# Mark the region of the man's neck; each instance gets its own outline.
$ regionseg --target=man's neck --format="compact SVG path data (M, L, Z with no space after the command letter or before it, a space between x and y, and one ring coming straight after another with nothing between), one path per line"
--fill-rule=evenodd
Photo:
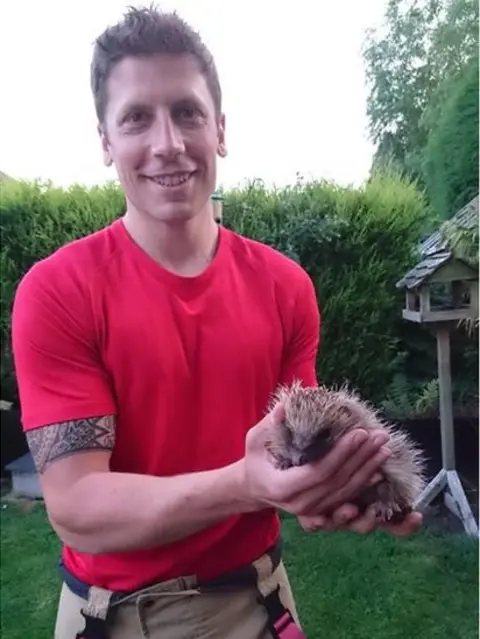
M183 224L169 224L146 218L136 213L125 213L123 220L127 231L135 242L153 259L163 267L176 274L187 277L194 277L205 270L215 255L219 231L218 226L207 207L202 213Z

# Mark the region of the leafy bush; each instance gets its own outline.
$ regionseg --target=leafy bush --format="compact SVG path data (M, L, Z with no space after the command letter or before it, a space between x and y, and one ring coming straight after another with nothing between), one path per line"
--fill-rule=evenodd
M13 374L9 341L11 307L16 286L25 272L37 261L47 256L60 246L71 240L84 236L107 224L122 212L124 205L123 194L113 182L102 187L94 187L90 189L77 185L65 190L55 187L50 183L35 182L31 183L9 180L0 182L0 236L2 240L0 247L0 366L2 398L17 401L16 385Z
M420 384L412 384L402 373L397 373L394 377L390 385L386 399L382 401L381 406L383 412L388 419L396 420L400 422L406 419L421 418L432 416L438 417L439 401L439 386L438 379L433 379L428 382Z
M90 189L77 185L65 190L54 187L51 183L6 181L0 184L0 229L2 240L0 251L1 303L0 323L2 340L8 335L10 323L10 311L13 294L19 280L33 263L47 256L63 244L86 235L107 224L122 212L124 204L124 198L117 186L112 183L102 187L94 187Z

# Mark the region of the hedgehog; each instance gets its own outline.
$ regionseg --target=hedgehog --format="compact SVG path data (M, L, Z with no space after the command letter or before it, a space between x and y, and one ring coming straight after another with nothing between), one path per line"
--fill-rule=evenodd
M284 406L285 418L278 428L273 431L266 445L275 467L285 469L315 461L326 455L343 435L355 428L372 429L386 429L390 438L387 444L392 454L382 465L380 470L382 478L378 483L366 487L353 501L362 513L370 506L374 507L377 521L381 523L400 522L414 507L415 503L425 486L425 459L422 451L405 432L385 421L371 405L362 399L358 393L344 386L336 390L321 386L304 388L298 380L289 385L279 386L272 399L271 408L280 401Z

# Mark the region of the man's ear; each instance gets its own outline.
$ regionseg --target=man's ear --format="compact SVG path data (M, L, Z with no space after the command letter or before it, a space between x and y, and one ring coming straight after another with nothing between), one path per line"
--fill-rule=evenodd
M111 154L107 136L105 131L102 125L98 124L97 129L98 133L100 137L103 155L104 162L105 166L109 167L112 165L113 161Z
M227 150L225 140L225 115L221 114L218 121L218 146L217 151L219 156L223 158L227 156Z

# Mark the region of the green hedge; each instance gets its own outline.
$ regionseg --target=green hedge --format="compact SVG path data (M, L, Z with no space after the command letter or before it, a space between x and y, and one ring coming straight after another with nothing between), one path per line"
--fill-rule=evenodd
M75 185L68 189L55 188L50 182L27 182L7 180L0 182L0 289L0 310L1 372L0 377L2 399L17 402L18 398L12 365L10 347L10 325L11 307L16 286L25 272L37 261L53 252L56 248L69 241L86 235L105 225L123 212L124 198L116 183L109 183L105 186L88 189L81 185Z
M428 218L423 198L416 188L396 177L378 174L361 189L344 188L325 182L303 184L270 192L259 183L224 193L224 223L227 227L276 247L302 264L315 282L323 319L322 339L318 367L320 379L330 385L348 380L374 401L384 399L393 376L398 353L405 349L405 334L411 330L400 317L404 297L395 290L395 283L416 261L415 251ZM115 184L89 189L79 186L64 190L46 184L12 183L0 184L0 230L3 240L1 250L1 300L0 323L3 354L2 393L5 399L15 399L15 387L8 355L11 305L15 288L23 274L33 263L67 242L104 226L123 212L124 196Z

